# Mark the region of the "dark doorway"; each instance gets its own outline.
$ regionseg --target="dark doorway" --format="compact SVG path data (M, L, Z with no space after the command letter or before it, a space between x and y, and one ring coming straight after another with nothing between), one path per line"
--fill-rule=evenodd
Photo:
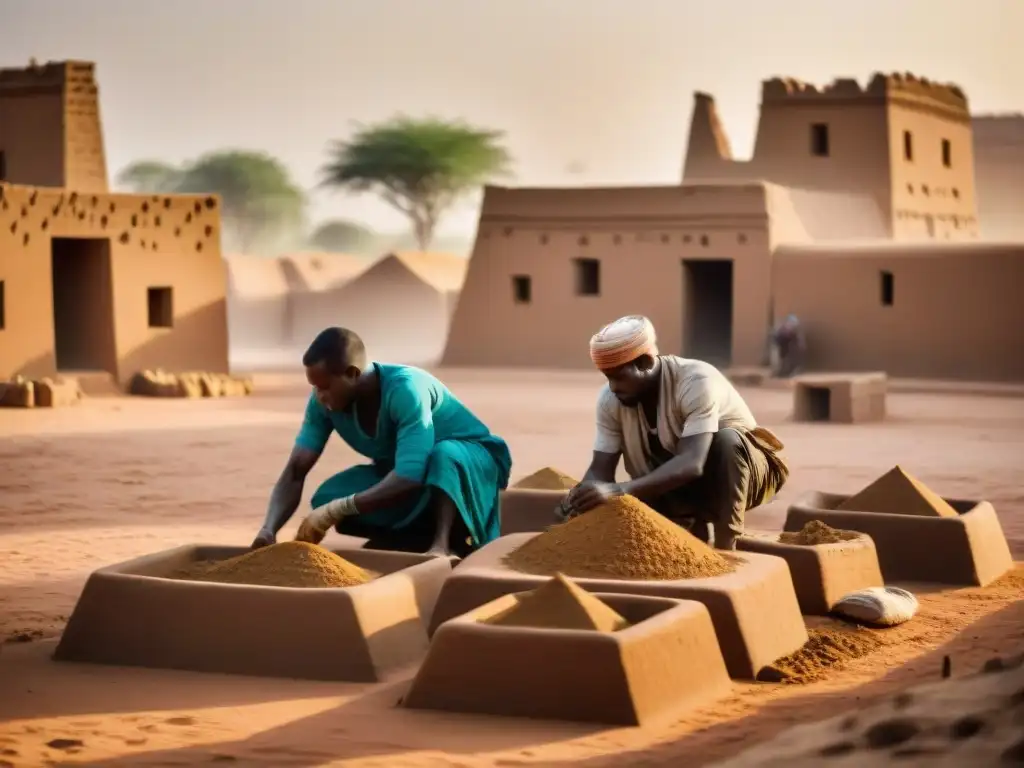
M114 340L112 282L109 239L53 238L52 243L52 276L55 346L57 369L65 371L105 371L116 374L116 350Z
M689 358L700 359L721 367L730 366L732 357L733 298L733 262L729 260L683 260L684 286L684 355Z

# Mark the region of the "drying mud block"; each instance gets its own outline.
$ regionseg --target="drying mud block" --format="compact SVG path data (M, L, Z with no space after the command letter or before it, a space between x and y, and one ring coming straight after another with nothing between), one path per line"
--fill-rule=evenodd
M793 382L794 403L793 408L793 419L800 422L829 422L850 424L885 420L886 412L887 377L885 373L875 373L829 374L807 374L794 377Z
M788 563L793 583L802 613L806 615L827 615L835 603L850 592L870 587L883 586L883 579L874 542L867 536L860 534L850 540L811 545L780 542L775 536L742 536L736 544L740 551L753 552L780 557Z
M591 593L642 595L696 601L705 605L711 616L728 671L733 678L753 679L761 668L801 647L808 638L788 566L778 557L745 552L728 555L735 558L736 569L724 575L705 578L668 581L573 578L574 582ZM505 595L532 590L547 581L549 577L516 572L503 563L507 555L538 534L520 533L501 537L464 559L444 584L430 623L431 636L445 622Z
M509 593L444 623L433 636L428 653L402 703L407 707L493 715L583 721L625 726L642 725L673 717L727 695L731 684L709 613L703 603L658 597L603 593L590 593L630 624L612 633L588 629L541 628L493 624L493 618L513 609L521 596Z
M51 379L45 378L35 383L35 406L40 407L64 407L74 405L80 401L82 394L77 382L73 380L55 381Z
M819 520L834 528L862 532L873 539L885 582L918 581L960 585L984 586L998 578L1012 567L1013 562L1009 547L995 510L989 502L944 499L958 514L954 517L929 516L843 510L838 509L850 496L811 491L801 496L789 507L784 529L792 532L799 531L810 521Z
M35 387L34 382L18 379L0 383L0 407L30 408L35 406Z
M167 578L199 560L222 560L248 552L248 548L192 545L146 556L91 573L54 654L57 660L250 675L338 681L375 682L385 679L389 672L419 661L427 649L426 623L452 564L448 559L415 554L357 549L332 550L347 561L381 576L365 584L344 588L289 588L191 581Z
M559 522L556 512L557 507L565 496L566 491L518 488L511 488L502 492L500 497L501 507L501 536L516 533L529 533L540 532Z
M168 397L189 398L243 396L251 394L254 389L252 377L235 377L230 375L199 372L189 372L178 374L147 370L136 374L130 380L128 390L130 394L154 397Z

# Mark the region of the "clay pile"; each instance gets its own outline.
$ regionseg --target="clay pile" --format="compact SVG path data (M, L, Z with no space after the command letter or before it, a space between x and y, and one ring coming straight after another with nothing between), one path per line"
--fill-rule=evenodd
M818 680L852 660L863 657L879 649L885 642L878 632L870 629L838 627L832 628L817 628L808 630L809 640L800 649L789 655L777 660L758 674L758 680L764 682L779 682L793 684L805 684Z
M799 532L784 532L779 535L778 542L785 544L811 546L844 542L854 540L862 536L858 532L852 531L835 529L821 521L813 520L807 522Z
M528 541L504 559L508 566L521 572L549 576L560 572L575 578L670 580L703 578L725 574L733 569L733 563L688 532L631 496L623 496L547 530Z
M518 489L547 490L570 490L580 483L579 481L553 467L545 467L514 483L512 487Z
M331 588L356 586L372 580L374 574L364 570L322 547L304 542L291 541L278 543L221 561L198 561L172 574L171 579L267 586L309 588Z
M0 382L0 407L14 407L23 408L42 407L46 408L61 407L77 404L82 399L82 393L77 381L45 377L38 380L27 379L22 376L17 376L8 382Z
M236 377L225 374L198 372L188 372L177 375L159 370L144 370L132 377L128 388L129 394L154 397L179 397L190 398L244 396L253 393L254 385L251 377Z
M484 623L502 626L613 632L626 628L629 624L625 619L606 604L566 578L560 573L543 585L530 592L516 596L516 605L484 620Z
M935 517L958 517L956 510L937 494L897 465L858 493L852 496L837 507L836 511L868 512Z

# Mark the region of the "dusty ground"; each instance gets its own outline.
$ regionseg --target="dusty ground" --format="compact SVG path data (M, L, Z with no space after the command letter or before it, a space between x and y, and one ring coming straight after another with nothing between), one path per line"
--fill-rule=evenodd
M945 654L964 672L1024 641L1024 570L989 589L922 593L922 613L916 621L890 633L886 651L858 660L826 681L809 686L738 685L734 696L662 730L597 730L571 725L446 717L394 709L405 683L369 687L277 681L53 664L47 657L88 572L100 566L190 541L248 543L263 517L266 499L297 429L304 393L297 376L266 376L256 397L240 400L184 402L98 398L66 411L0 411L0 635L9 639L0 652L0 765L42 765L50 761L97 765L191 765L206 762L313 766L341 760L350 765L621 765L706 764L731 755L791 724L855 708L904 685L936 677ZM891 394L891 418L885 425L852 427L787 424L790 395L780 390L747 391L754 412L784 438L794 473L778 503L752 516L751 527L780 528L785 502L809 488L852 492L898 462L944 496L988 499L995 504L1017 560L1024 558L1024 488L1020 474L1024 429L1024 399ZM585 374L499 373L462 371L442 376L512 446L515 479L549 464L578 477L589 457L595 376ZM306 491L353 457L332 443Z

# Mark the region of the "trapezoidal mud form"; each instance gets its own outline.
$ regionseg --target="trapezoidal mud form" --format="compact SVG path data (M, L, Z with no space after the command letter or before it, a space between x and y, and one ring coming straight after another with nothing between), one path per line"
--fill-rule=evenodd
M294 588L189 581L168 577L199 560L222 560L246 553L246 548L190 544L98 570L89 577L53 656L56 660L261 676L372 683L385 679L390 672L420 661L427 648L426 623L452 566L448 559L415 554L357 549L330 550L351 563L380 576L367 583L345 588Z
M884 585L875 545L870 536L862 535L849 541L812 545L789 544L778 541L774 536L742 536L736 545L740 551L753 552L780 557L787 562L802 613L806 615L827 615L835 603L844 596L856 590Z
M710 614L730 677L738 679L754 679L760 669L801 647L808 638L788 566L782 558L756 553L734 553L737 565L734 571L721 576L670 581L573 578L575 583L592 593L640 595L697 601L705 605ZM545 582L549 577L517 572L503 563L506 556L538 534L520 533L501 537L463 560L442 587L430 624L431 636L445 622L505 595L532 590Z
M517 533L525 533L540 532L557 523L556 509L566 494L566 491L526 488L511 488L501 493L501 536Z
M955 517L925 516L913 514L897 514L836 509L852 496L811 491L797 498L788 508L784 531L797 532L810 521L818 520L834 528L861 532L870 536L874 543L885 582L902 581L918 581L971 586L985 586L1006 573L1013 566L1013 559L994 507L988 501L944 499L957 513Z
M599 599L631 624L615 632L495 625L487 621L513 608L519 596L510 593L444 623L433 636L428 654L403 701L405 707L494 715L581 721L617 725L644 725L678 715L725 696L732 687L708 610L702 603L658 597L596 593Z

